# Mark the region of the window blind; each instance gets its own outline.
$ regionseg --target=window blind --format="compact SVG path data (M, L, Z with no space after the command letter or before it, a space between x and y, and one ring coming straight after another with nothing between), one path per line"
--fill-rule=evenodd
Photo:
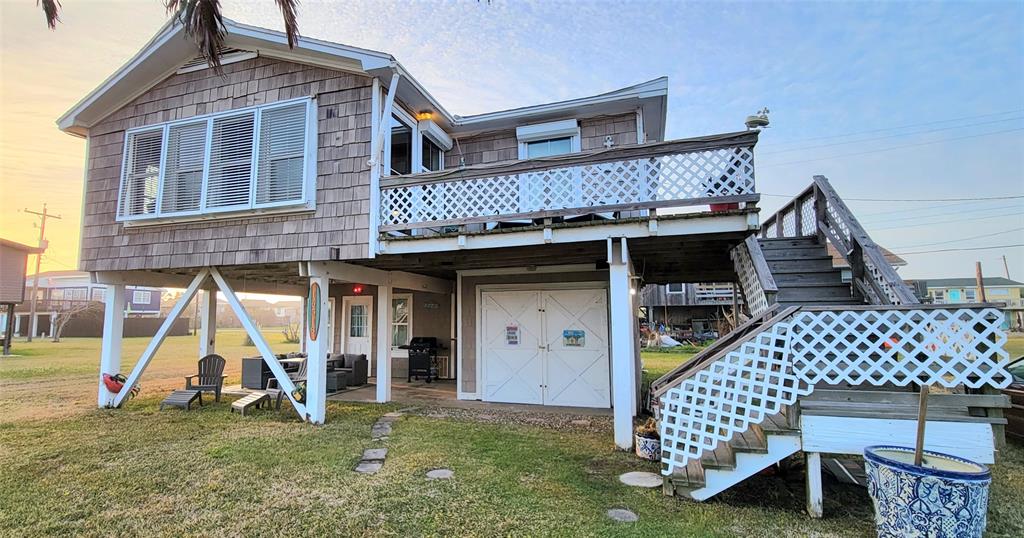
M163 132L163 128L133 133L127 137L126 144L127 153L120 202L120 212L122 216L133 216L154 214L156 210Z
M253 137L255 122L255 112L246 114L213 119L207 200L207 207L215 208L249 205L252 169Z
M198 210L200 206L206 146L207 121L173 126L169 130L163 189L161 197L161 213L175 213Z
M304 161L306 138L306 103L298 103L293 105L266 110L261 113L256 188L256 204L272 204L301 199L303 193Z

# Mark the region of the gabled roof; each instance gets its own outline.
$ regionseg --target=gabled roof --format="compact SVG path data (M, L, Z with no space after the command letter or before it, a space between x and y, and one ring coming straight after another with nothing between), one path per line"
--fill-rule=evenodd
M838 251L830 241L827 245L828 253L833 258L833 267L838 268L850 268L849 264L839 251ZM878 246L884 257L892 267L901 267L907 265L907 261L884 247Z
M385 88L389 88L393 74L400 74L396 98L415 112L430 111L436 114L435 122L453 134L466 134L574 115L578 117L642 110L647 133L653 141L663 140L667 102L667 81L665 77L595 96L464 117L452 115L390 54L301 36L293 50L288 47L286 36L281 32L243 24L229 19L223 19L227 33L223 47L255 52L257 55L378 77ZM86 136L88 129L171 75L197 57L198 49L176 18L171 18L139 52L94 90L57 120L59 129L77 136Z
M973 288L977 287L976 278L971 277L967 278L952 278L930 279L924 279L928 288ZM1002 277L984 277L983 282L986 287L993 286L1006 286L1011 287L1020 286L1024 286L1024 283L1015 281Z

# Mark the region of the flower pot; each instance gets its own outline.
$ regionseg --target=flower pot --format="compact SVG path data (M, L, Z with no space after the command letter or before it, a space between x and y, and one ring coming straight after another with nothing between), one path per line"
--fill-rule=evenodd
M868 481L868 489L874 505L877 532L880 538L912 536L981 537L985 529L991 473L986 466L954 456L925 450L922 466L913 465L914 449L894 446L874 446L865 448L864 454Z
M109 374L103 374L102 379L104 384L108 391L115 394L119 393L123 387L123 383L119 381Z
M739 209L739 203L711 203L710 206L710 210L713 212L720 212Z
M653 461L657 461L661 459L661 444L660 439L655 439L643 437L635 434L635 452L637 456L643 459Z

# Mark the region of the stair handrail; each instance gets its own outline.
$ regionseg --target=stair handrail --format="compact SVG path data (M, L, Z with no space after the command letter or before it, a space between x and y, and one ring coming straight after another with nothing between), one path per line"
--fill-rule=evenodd
M733 248L730 253L738 279L739 287L743 294L744 302L750 316L756 316L766 311L771 305L775 304L778 288L756 236L752 233L744 241Z
M883 305L920 304L912 289L899 276L886 259L880 248L867 233L825 176L815 174L812 184L762 223L761 234L763 238L776 238L817 236L822 244L826 239L833 244L849 265L853 273L853 284L872 304Z
M650 386L651 398L655 400L667 391L675 383L684 379L687 375L704 367L724 354L734 349L745 341L741 339L757 332L768 320L773 318L773 314L780 308L778 304L773 304L765 311L749 319L727 334L696 354L689 360L676 367L652 382Z

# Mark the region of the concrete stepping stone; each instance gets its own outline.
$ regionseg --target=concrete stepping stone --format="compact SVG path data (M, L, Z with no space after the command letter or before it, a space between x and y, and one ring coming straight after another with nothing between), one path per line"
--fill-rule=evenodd
M385 459L388 452L388 448L372 448L364 450L362 458L363 461L382 461Z
M383 461L362 461L355 467L355 472L363 474L374 474L379 471L380 471L383 465Z
M388 436L392 433L392 427L390 422L377 422L372 426L371 433L371 439L375 440L379 440Z
M606 513L607 517L617 522L630 523L637 522L639 518L635 513L627 509L622 509L618 508L616 509L609 509Z
M661 487L663 484L663 480L661 476L655 473L647 472L628 472L619 476L619 480L624 484L632 487L651 488Z
M427 472L426 476L428 480L448 480L453 478L454 474L453 470L441 468L443 469L435 469Z

